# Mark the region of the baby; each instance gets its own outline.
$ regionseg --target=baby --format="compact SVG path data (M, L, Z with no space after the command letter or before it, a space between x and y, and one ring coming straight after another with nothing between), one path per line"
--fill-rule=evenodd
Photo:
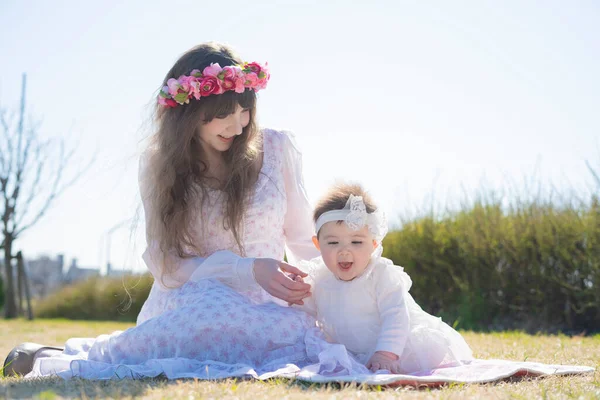
M297 265L310 275L303 279L312 285L312 296L305 299L301 308L315 317L329 341L341 344L371 371L386 370L392 373L407 373L428 370L445 365L457 365L472 359L472 352L460 334L443 322L422 310L409 293L412 282L402 267L393 265L392 261L382 257L381 241L387 232L387 224L384 214L377 210L370 197L360 186L344 184L333 187L318 203L314 213L316 235L312 240L322 256Z

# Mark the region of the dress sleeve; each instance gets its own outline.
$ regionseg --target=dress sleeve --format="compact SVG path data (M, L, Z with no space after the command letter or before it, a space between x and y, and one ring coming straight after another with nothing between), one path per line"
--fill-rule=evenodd
M173 266L171 273L162 274L162 266L165 260L165 254L161 250L157 240L152 237L148 228L151 224L153 218L151 196L151 184L148 166L149 154L147 150L140 158L138 178L139 188L145 215L146 227L146 238L147 246L142 258L158 284L165 289L171 289L181 286L190 280L210 279L216 279L238 291L244 290L258 285L254 278L253 270L254 258L244 258L229 251L218 251L207 257L196 257L182 258L173 253L167 254L168 264Z
M302 260L310 260L320 255L312 242L312 237L314 234L314 227L312 219L312 208L309 202L304 183L302 168L302 155L297 146L293 134L285 130L282 134L283 171L286 195L287 199L287 209L284 221L284 232L286 240L286 254L288 263L295 265Z
M411 281L401 267L382 263L382 265L376 265L375 288L375 295L382 325L375 351L386 351L394 353L400 357L402 354L410 332L410 322L409 311L404 297L408 293L407 280Z

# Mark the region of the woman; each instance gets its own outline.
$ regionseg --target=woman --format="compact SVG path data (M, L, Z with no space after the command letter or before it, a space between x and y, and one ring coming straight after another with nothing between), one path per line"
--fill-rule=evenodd
M248 368L258 371L273 371L290 364L303 365L309 364L304 334L316 324L311 316L286 306L299 303L310 294L310 285L295 281L287 274L306 274L281 260L285 253L291 264L319 255L311 241L314 231L311 220L311 209L304 190L300 154L289 133L256 128L256 91L264 89L270 77L266 66L255 63L245 63L227 46L207 42L182 55L164 79L156 110L156 130L150 145L141 158L139 181L146 218L147 248L143 256L155 282L133 328L92 339L73 338L66 342L65 350L32 344L22 344L9 353L5 373L33 376L59 375L98 379L127 376L138 377L165 374L170 377L199 376L210 369L224 375Z

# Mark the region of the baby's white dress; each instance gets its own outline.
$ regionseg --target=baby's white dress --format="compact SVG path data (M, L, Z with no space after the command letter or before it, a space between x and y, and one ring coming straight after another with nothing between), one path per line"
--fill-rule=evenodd
M473 359L471 350L460 334L446 323L422 310L409 293L412 283L411 279L402 267L394 265L391 260L381 257L382 248L377 247L366 270L359 276L351 281L341 281L325 265L321 257L301 262L298 266L310 275L304 280L312 285L312 294L300 308L313 315L330 342L343 344L361 363L366 364L375 351L388 351L400 356L401 367L404 373L408 373L433 369L442 366L458 365Z

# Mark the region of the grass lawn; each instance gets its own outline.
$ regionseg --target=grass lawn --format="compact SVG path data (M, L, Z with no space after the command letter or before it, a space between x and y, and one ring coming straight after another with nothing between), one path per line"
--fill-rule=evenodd
M79 380L65 381L58 379L46 379L27 381L11 378L0 378L0 398L36 398L43 399L107 397L114 398L125 398L140 397L152 399L233 398L314 399L383 398L400 397L410 399L502 399L506 398L523 399L600 399L600 334L593 337L534 336L516 332L487 334L463 332L464 337L471 346L477 358L499 358L512 360L593 366L597 369L595 373L582 376L551 377L540 379L527 379L480 385L453 385L438 389L418 390L411 388L389 389L374 387L362 388L355 385L314 385L286 380L273 380L264 382L247 380L206 381L188 380L168 381L164 379L151 379L140 381L94 382ZM92 337L117 330L123 330L133 325L128 323L52 320L21 321L0 321L0 356L2 360L17 343L27 341L61 346L69 337Z

